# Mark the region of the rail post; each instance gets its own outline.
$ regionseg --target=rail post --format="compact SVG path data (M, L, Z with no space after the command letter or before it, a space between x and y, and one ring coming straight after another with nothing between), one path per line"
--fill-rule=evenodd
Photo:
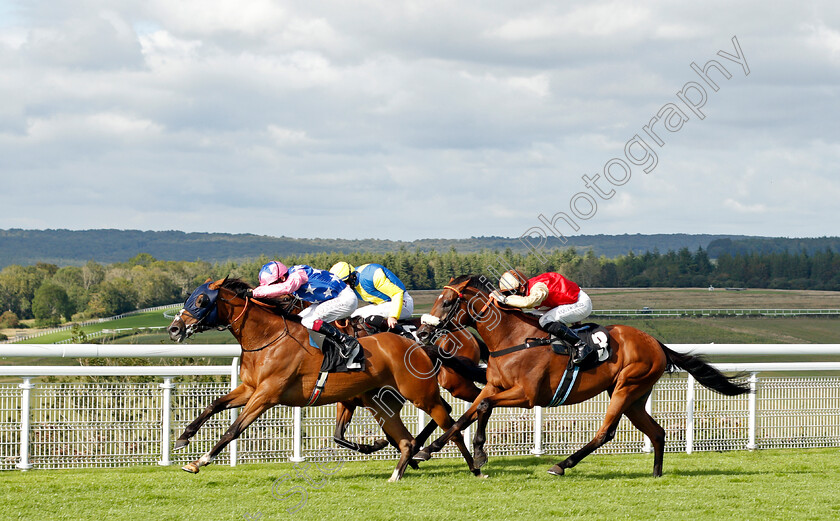
M239 361L239 357L233 357L231 364L230 386L231 392L238 387ZM237 465L238 453L238 440L234 439L229 445L230 464L231 468ZM231 408L229 413L231 425L237 418L238 416L238 408Z
M687 381L686 400L686 431L685 435L686 441L686 453L690 455L693 451L694 437L694 419L695 397L695 380L693 376L689 374Z
M543 448L542 438L543 430L543 408L537 405L534 409L534 448L529 452L536 456L543 455L545 452Z
M757 403L756 399L757 381L757 372L752 372L749 378L750 393L748 397L749 408L748 431L748 442L746 448L749 450L754 450L757 448L756 443L757 421Z
M32 468L29 458L29 444L31 409L31 390L35 387L31 382L31 377L24 377L22 383L18 385L21 390L21 421L20 444L20 461L16 464L16 468L26 471Z
M296 462L302 462L306 459L302 457L302 430L301 407L293 407L293 454L289 461Z
M170 457L171 414L171 399L172 389L175 387L172 381L172 377L167 376L163 378L164 382L158 385L163 390L162 405L161 438L161 458L157 463L161 466L167 466L171 464Z
M421 409L417 409L417 433L421 432L425 427L427 421L425 412Z

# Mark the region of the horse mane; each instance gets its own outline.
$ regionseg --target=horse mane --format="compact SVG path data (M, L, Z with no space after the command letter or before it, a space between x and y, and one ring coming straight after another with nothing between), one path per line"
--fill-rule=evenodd
M458 285L467 282L465 287L473 288L485 293L489 293L496 289L496 287L490 279L482 275L463 275L453 279L449 285Z
M272 313L295 322L300 322L300 317L293 313L286 311L286 303L274 299L266 298L251 298L261 303L263 308ZM221 287L232 291L238 295L243 295L245 291L253 288L249 283L239 278L226 278L222 284Z

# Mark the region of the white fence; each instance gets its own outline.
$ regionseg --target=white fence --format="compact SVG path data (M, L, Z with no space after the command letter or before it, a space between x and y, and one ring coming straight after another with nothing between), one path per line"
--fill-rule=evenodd
M646 318L669 317L732 316L752 316L783 317L806 316L833 316L840 315L840 309L786 309L764 308L705 308L701 309L629 309L593 310L591 317L639 317Z
M171 453L171 442L216 397L229 391L237 382L239 345L200 345L185 346L43 345L8 345L0 347L0 356L110 357L233 357L231 365L118 367L90 366L0 366L0 376L21 377L18 383L0 383L0 469L111 467L145 464L181 464L196 459L212 447L236 415L235 411L221 413L207 423L184 452ZM696 384L691 377L678 374L664 377L655 387L648 408L666 431L668 452L840 446L840 375L840 363L830 362L715 364L720 370L746 372L755 394L724 398ZM397 453L390 449L373 456L362 456L337 447L332 440L335 406L308 408L276 407L266 413L220 456L220 460L235 463L299 460L394 458ZM552 409L496 409L487 428L489 455L567 454L589 441L601 424L608 400L605 393L585 403ZM840 356L840 345L808 345L670 345L673 349L707 354ZM645 452L651 448L647 440L624 419L614 440L599 450L603 453ZM53 383L37 381L49 375L137 375L157 377L155 382L127 383ZM359 411L346 436L364 443L382 437L378 425L366 411ZM425 415L406 405L401 417L411 430L419 430L426 422ZM226 382L181 382L183 375L224 375ZM456 419L468 405L447 396ZM450 445L442 456L460 457ZM796 376L770 376L779 371L794 372Z
M103 323L120 319L130 316L144 313L154 311L174 309L179 309L183 304L167 304L128 312L118 315L90 320L53 328L42 330L30 335L22 335L11 338L0 340L0 344L9 344L37 338L58 332L70 330L74 325L85 326ZM87 338L92 338L104 335L102 331L95 332L86 334ZM141 328L131 328L134 329L159 329L167 326L159 326L161 327ZM65 340L64 342L69 342L72 340ZM168 316L165 312L163 316ZM121 331L119 329L111 331Z

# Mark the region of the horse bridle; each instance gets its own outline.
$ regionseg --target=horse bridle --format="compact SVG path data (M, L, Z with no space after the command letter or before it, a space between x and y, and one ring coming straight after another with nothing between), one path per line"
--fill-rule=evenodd
M469 285L469 281L466 281L461 289L448 285L443 287L444 291L448 289L452 291L456 294L456 298L446 316L442 320L429 314L424 314L421 320L423 324L433 328L436 332L442 329L446 331L453 332L467 329L469 326L462 324L455 324L456 327L450 329L454 319L461 308L461 302L467 300L467 298L462 291ZM486 311L494 300L492 297L488 296L487 301L478 314L478 316L473 316L467 309L467 314L471 317L474 322L482 319Z
M191 324L185 325L187 338L195 333L199 333L211 329L216 328L221 331L227 329L234 333L233 325L242 318L243 320L250 303L266 308L270 308L270 305L254 299L246 295L242 296L236 295L236 296L245 300L245 304L241 312L226 325L218 323L209 325L203 323L212 314L209 312L204 314L202 318ZM287 318L281 313L284 324L284 330L276 337L261 347L254 349L246 349L245 346L241 346L242 352L253 352L260 351L272 345L286 336L290 334ZM293 308L299 299L296 296L294 299L290 299L289 303L281 309L286 312ZM224 298L219 294L218 299L230 303L234 300ZM179 313L178 318L186 311L186 309L182 309ZM217 302L213 302L213 306L217 306ZM242 323L238 329L241 331ZM191 313L190 316L195 319ZM301 343L295 339L299 344Z

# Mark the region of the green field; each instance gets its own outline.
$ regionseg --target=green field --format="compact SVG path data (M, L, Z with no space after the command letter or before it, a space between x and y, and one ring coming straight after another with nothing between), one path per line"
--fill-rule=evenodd
M484 469L490 478L480 480L467 473L462 460L431 460L418 471L408 470L402 482L386 483L395 463L386 461L345 463L326 478L313 464L308 470L310 481L296 475L292 464L251 464L232 468L221 465L208 466L197 475L188 475L175 467L14 472L0 473L4 519L129 520L241 520L245 519L360 520L442 520L505 519L541 520L549 518L707 520L734 519L837 519L840 515L840 451L833 449L711 453L666 453L663 478L651 478L652 459L650 455L592 455L561 478L545 472L559 457L492 458Z

